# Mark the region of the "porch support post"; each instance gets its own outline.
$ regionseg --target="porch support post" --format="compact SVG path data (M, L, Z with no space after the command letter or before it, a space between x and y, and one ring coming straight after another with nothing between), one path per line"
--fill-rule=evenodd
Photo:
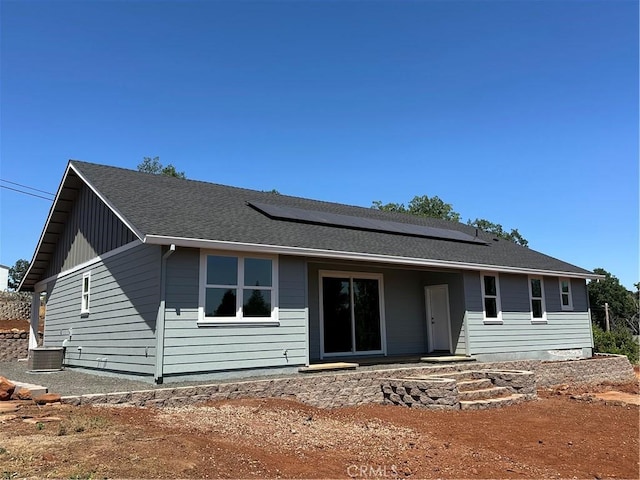
M30 322L30 326L28 348L30 350L35 349L38 345L39 312L40 308L40 292L34 291L32 296L31 307Z

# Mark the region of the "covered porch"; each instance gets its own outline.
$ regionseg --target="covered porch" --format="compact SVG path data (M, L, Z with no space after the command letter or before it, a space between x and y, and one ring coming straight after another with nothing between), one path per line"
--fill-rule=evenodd
M336 263L309 261L307 265L308 278L309 332L309 361L310 365L337 362L356 363L362 365L393 363L424 363L422 359L463 358L468 356L465 325L465 300L463 274L455 269L447 271L347 262Z

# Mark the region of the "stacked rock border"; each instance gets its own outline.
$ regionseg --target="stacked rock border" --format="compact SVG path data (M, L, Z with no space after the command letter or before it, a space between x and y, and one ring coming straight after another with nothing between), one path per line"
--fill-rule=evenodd
M217 401L244 398L288 398L322 408L331 408L384 402L384 379L408 379L416 382L418 377L430 377L441 378L434 388L443 389L442 396L434 395L434 404L454 408L455 402L448 406L444 389L450 388L447 379L454 380L459 395L469 386L468 381L491 381L492 387L483 387L476 385L476 389L505 387L513 389L512 395L531 396L535 394L535 386L542 387L569 383L578 384L607 381L624 383L636 379L633 369L626 356L611 355L607 356L597 356L592 359L547 362L533 360L476 364L473 375L485 375L485 379L461 378L468 374L469 365L421 366L389 369L367 370L344 373L301 374L287 377L245 381L230 381L200 385L155 388L151 386L148 390L68 396L62 397L62 403L74 405L114 404L151 407L175 407L210 401ZM527 371L527 381L509 379L514 371ZM535 383L528 383L533 376ZM517 386L522 381L524 386Z
M401 378L386 378L381 380L381 387L385 404L399 405L413 408L446 409L450 410L461 409L481 409L512 405L520 402L537 398L536 388L535 373L531 371L505 370L466 370L468 371L453 372L443 377L431 375Z

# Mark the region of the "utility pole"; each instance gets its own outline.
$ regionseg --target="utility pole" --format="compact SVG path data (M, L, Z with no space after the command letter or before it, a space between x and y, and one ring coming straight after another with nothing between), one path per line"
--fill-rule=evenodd
M606 331L609 332L610 330L610 324L609 309L609 305L606 301L605 304L605 317Z

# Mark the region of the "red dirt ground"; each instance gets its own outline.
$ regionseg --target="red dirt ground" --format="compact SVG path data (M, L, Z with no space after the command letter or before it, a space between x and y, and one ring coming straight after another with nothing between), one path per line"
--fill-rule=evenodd
M481 411L432 411L377 405L325 410L286 400L262 399L228 401L177 409L152 409L101 407L36 406L23 403L17 411L0 414L0 468L5 478L27 477L100 478L104 477L153 478L469 478L639 478L639 406L618 405L585 398L583 394L616 389L638 394L638 384L623 385L598 385L589 389L569 387L540 391L540 399L507 408Z

